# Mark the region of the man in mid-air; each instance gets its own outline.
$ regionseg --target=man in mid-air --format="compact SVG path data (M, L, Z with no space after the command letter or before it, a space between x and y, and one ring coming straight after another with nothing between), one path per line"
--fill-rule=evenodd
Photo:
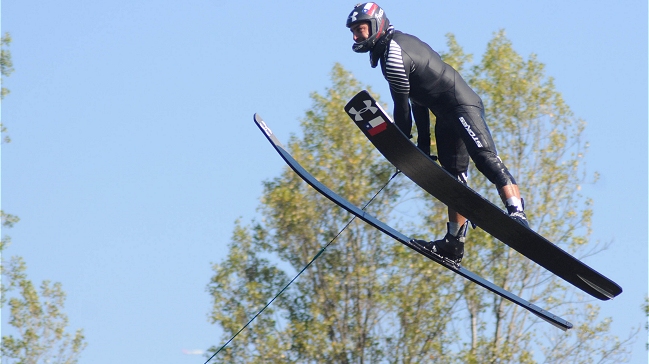
M470 88L457 71L443 61L439 55L430 46L414 36L394 30L385 13L376 3L370 2L356 5L348 17L346 24L353 34L353 51L360 53L369 52L371 65L374 69L380 62L382 73L388 82L394 105L394 122L406 136L411 136L413 114L418 133L417 146L430 156L430 125L429 110L436 116L435 133L439 161L443 168L463 183L467 183L467 174L469 159L473 160L477 169L495 185L510 217L529 227L517 183L497 154L495 145L484 117L484 108L481 98ZM415 240L425 248L459 263L463 256L468 223L467 219L449 207L448 214L447 233L442 239L434 241Z

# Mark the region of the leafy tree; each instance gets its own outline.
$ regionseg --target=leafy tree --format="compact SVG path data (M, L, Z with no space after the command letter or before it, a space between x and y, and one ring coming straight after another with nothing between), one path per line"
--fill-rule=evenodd
M645 297L645 300L642 305L642 309L644 312L647 319L644 326L645 331L649 331L649 296ZM649 349L649 340L645 345L648 351ZM649 335L647 335L648 340L649 339Z
M245 225L237 221L226 259L213 265L214 274L208 286L214 305L209 319L224 329L224 340L229 339L309 261L330 241L335 240L285 293L214 360L221 362L296 362L477 363L590 362L620 362L626 360L628 339L620 340L609 334L610 319L597 319L598 306L587 305L580 294L478 229L472 230L465 265L499 285L579 323L566 335L523 310L435 265L359 222L353 223L334 240L350 216L310 188L287 167L278 178L265 182L260 210L264 220ZM574 118L534 55L528 61L516 54L502 31L489 43L481 64L468 65L472 58L449 35L449 52L443 57L461 71L484 99L490 124L503 158L526 192L530 221L537 230L573 253L583 253L589 242L591 202L579 195L574 180L585 181L583 158L586 148L581 136L585 123ZM315 177L360 207L387 182L394 171L349 120L342 107L362 86L339 65L333 66L332 85L324 95L312 93L313 104L301 123L302 137L292 136L287 148ZM445 230L445 206L423 194L404 178L396 177L367 209L369 213L402 229L418 232L424 237L440 236ZM471 183L472 187L496 202L495 188L478 176ZM412 199L425 202L423 211ZM421 220L410 212L421 211Z
M592 201L579 194L580 185L588 180L584 160L588 145L582 140L586 122L575 117L554 87L553 78L544 76L544 66L533 54L526 60L515 52L503 31L499 31L490 42L480 64L472 66L465 76L484 101L489 125L502 158L519 183L527 206L527 214L534 229L569 252L582 257L603 248L590 242ZM581 324L560 338L548 330L551 340L538 340L538 319L529 313L467 282L463 282L465 310L461 311L456 321L466 323L465 331L471 333L457 346L463 362L536 362L533 351L540 347L546 362L562 363L567 361L586 362L599 358L600 362L622 363L628 356L628 345L635 333L621 341L609 334L610 319L597 320L598 306L587 304L580 292L568 287L562 281L482 231L477 229L470 232L464 264L470 269L492 280L497 284L554 312L560 312ZM448 38L450 52L444 55L445 60L461 70L473 57L464 53L451 34ZM471 187L493 201L499 201L493 186L480 173L471 173ZM429 198L429 206L438 206L438 202ZM587 350L591 345L596 345L598 350Z
M439 357L451 338L438 334L448 321L437 314L453 309L454 296L430 294L437 289L442 293L448 277L436 282L428 280L434 270L426 259L415 256L363 222L352 224L263 316L258 317L253 329L243 332L225 354L215 358L223 362L275 361L324 362L388 362L396 353L405 362L420 362L433 355ZM215 274L209 286L215 304L211 317L213 323L219 323L230 336L288 281L288 274L271 262L279 260L288 272L299 271L322 247L336 236L350 216L313 190L287 168L281 176L264 184L264 196L261 208L265 222L246 227L237 224L226 261L214 265ZM312 94L313 106L302 121L303 139L293 136L288 144L292 154L317 178L358 205L364 204L386 183L394 172L394 167L385 162L350 122L342 108L360 87L359 83L337 64L332 71L333 86L326 95ZM395 178L366 210L377 218L387 219L404 184Z
M4 78L10 76L14 70L10 51L6 48L8 48L12 40L10 33L5 33L0 39L1 48L0 51L0 81L4 82ZM6 143L10 142L10 138L6 134L6 127L0 121L0 132L5 135L2 142ZM9 94L9 90L2 85L0 92L0 100L4 99L5 96Z
M48 363L72 364L77 363L80 354L87 345L82 330L77 330L74 335L67 333L68 319L63 310L66 296L60 283L42 282L39 293L27 276L25 261L20 257L13 257L8 264L3 260L0 269L2 277L0 304L9 308L9 323L18 334L2 336L1 350L3 363L14 363L25 364ZM13 72L11 54L5 48L12 41L8 32L2 38L2 50L0 56L0 69L3 77L7 77ZM19 217L0 211L2 229L11 228L19 221ZM0 254L12 242L9 236L3 235L0 244ZM4 98L10 91L3 87L0 98ZM5 135L2 142L9 143L9 138ZM5 127L0 125L3 134L7 131Z
M8 264L3 261L1 267L3 282L2 282L0 303L9 309L9 323L18 334L2 336L1 350L3 363L35 364L40 363L61 363L70 364L77 363L79 355L86 345L85 338L82 330L77 330L73 336L65 331L68 324L68 317L63 311L65 299L65 294L60 283L42 282L39 293L27 276L24 260L17 256L12 258ZM19 221L18 217L2 212L2 228L10 228ZM2 239L1 253L9 244L10 238L5 235Z
M66 332L68 321L67 315L63 311L66 296L60 283L42 282L39 293L26 275L26 265L21 257L13 257L7 270L4 266L3 273L7 280L9 290L15 289L19 291L17 296L9 298L8 303L10 314L10 323L18 332L18 336L8 335L2 337L2 352L3 362L20 363L63 363L68 364L77 363L80 354L86 345L83 331L79 329L72 335Z
M0 215L2 228L9 228L13 227L15 223L19 222L20 219L17 216L5 213L4 211L0 210ZM4 248L10 245L11 241L10 236L3 235L0 244L0 252L4 251Z

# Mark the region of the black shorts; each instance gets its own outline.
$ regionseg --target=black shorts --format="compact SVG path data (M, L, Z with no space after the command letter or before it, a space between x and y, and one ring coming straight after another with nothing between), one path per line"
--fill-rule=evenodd
M435 134L437 146L438 157L441 164L447 171L455 176L460 176L468 171L470 157L474 162L477 169L499 188L509 184L516 183L511 175L498 156L494 142L484 117L484 109L476 106L461 106L436 117Z

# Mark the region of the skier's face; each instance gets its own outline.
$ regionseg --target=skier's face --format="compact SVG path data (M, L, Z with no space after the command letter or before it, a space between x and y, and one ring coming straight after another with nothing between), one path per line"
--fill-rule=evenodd
M365 22L361 23L359 23L351 26L350 29L353 34L353 38L356 43L359 43L368 39L370 34L369 33L369 23Z

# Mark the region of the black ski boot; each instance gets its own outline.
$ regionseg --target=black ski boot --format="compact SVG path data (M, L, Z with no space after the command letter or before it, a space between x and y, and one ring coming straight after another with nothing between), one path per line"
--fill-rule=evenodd
M434 241L414 240L414 242L420 245L424 248L434 253L450 260L459 265L463 257L465 239L468 226L468 220L459 230L456 236L447 232L443 239Z
M513 205L506 205L507 210L510 217L526 227L529 228L529 224L526 215L524 211L524 201L521 197L521 206L520 208Z
M524 211L517 211L515 212L509 213L509 216L516 221L528 228L529 228L529 224L526 215Z

